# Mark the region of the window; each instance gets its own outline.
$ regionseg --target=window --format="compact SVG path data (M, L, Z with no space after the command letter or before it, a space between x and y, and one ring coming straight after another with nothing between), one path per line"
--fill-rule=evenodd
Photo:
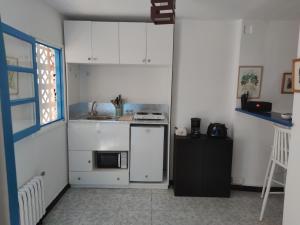
M61 55L61 49L54 48L45 44L36 42L34 38L15 29L5 24L0 23L3 30L4 49L2 49L6 56L7 70L7 77L9 89L10 99L9 105L11 109L12 125L15 142L36 132L43 126L54 122L63 119L63 89Z
M62 92L61 62L61 50L39 43L37 43L36 46L37 70L38 78L39 95L40 115L40 124L45 125L61 119L63 118L62 96Z
M40 129L39 113L37 109L39 109L38 91L35 55L35 39L11 27L4 24L0 24L2 25L7 66L7 73L9 84L10 103L12 120L12 124L14 137L14 141L17 141L35 132Z

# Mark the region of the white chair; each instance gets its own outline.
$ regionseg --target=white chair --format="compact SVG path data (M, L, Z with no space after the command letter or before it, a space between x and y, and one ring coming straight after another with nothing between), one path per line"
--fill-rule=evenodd
M265 178L261 197L263 198L263 202L260 217L260 221L262 221L267 203L269 195L269 194L278 193L280 192L270 192L271 187L272 183L273 182L278 184L284 186L284 183L278 181L273 178L276 166L278 166L286 170L287 170L289 153L290 142L291 138L290 129L274 125L275 130L273 148L272 146L272 151L268 165L268 166Z

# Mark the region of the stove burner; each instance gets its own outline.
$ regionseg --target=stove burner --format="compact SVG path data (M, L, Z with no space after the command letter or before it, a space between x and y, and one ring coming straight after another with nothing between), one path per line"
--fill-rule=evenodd
M140 115L148 115L150 113L144 112L138 112L135 114Z
M153 112L139 111L141 112L136 112L134 116L134 119L139 120L164 120L165 118L164 114L162 113L157 112Z

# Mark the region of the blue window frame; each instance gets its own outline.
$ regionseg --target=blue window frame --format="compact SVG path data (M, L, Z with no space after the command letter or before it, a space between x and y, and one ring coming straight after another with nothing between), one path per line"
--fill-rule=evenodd
M6 167L7 177L8 195L9 199L9 217L11 225L19 225L19 211L18 198L17 181L16 174L15 159L13 139L11 117L10 98L9 94L8 79L8 75L5 52L3 36L2 27L0 25L0 100L1 108L0 112L3 114L0 117L2 116L3 126L4 144L5 154ZM0 24L1 25L1 19Z
M27 73L32 74L33 76L33 82L34 92L33 97L27 98L22 98L14 100L10 100L10 107L23 106L31 104L34 106L34 118L35 122L30 126L14 133L13 137L15 142L34 133L40 129L40 125L39 102L39 96L38 91L37 74L36 53L35 44L36 42L34 38L15 29L7 25L2 23L2 27L3 33L22 41L27 43L31 45L31 50L32 66L28 67L21 66L15 65L7 65L7 72L16 72L20 75L17 76L22 76ZM11 119L14 121L14 118Z
M39 84L40 106L40 122L41 126L45 126L64 119L64 95L62 65L62 49L57 48L41 42L36 42L38 76Z
M36 57L36 42L34 38L19 31L5 24L1 23L1 17L0 20L0 120L2 118L6 168L9 203L9 217L11 225L20 225L19 213L18 192L15 161L14 142L15 142L39 130L40 129L39 100ZM31 46L30 50L31 54L32 64L30 67L8 64L7 63L7 58L4 39L4 35L7 35L23 41L27 43ZM22 76L27 73L32 75L33 92L33 96L25 98L11 99L9 81L9 72L15 72ZM35 108L35 121L34 125L13 134L12 117L12 107L25 105L27 104L34 104ZM58 118L63 119L64 115L63 88L62 65L62 50L55 48L56 72L58 78L56 83L58 112Z
M16 118L26 107L32 117L33 118L28 119L27 123L17 127L13 134L14 143L38 131L42 127L64 119L64 96L62 62L63 64L62 49L57 48L37 41L32 37L8 25L1 23L2 31L4 35L14 38L30 46L30 54L31 61L29 66L7 63L6 67L8 72L7 77L11 73L17 73L17 81L27 75L32 75L32 87L28 87L24 85L20 88L27 89L33 88L32 96L26 97L10 98L9 104L12 114L12 123L14 128L14 124L17 124L14 118L14 112L18 111ZM45 107L41 102L43 96L40 92L42 84L39 85L39 76L38 72L39 70L37 62L39 61L37 49L41 45L53 53L54 58L53 63L55 66L55 84L53 89L55 89L55 118L51 117L51 120L47 121L42 121L43 116L42 112ZM6 48L4 39L4 46L3 51ZM8 59L7 54L5 59ZM18 86L17 90L21 87Z

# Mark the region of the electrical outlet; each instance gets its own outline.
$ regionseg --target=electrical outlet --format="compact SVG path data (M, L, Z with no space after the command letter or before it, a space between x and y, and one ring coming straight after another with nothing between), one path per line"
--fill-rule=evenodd
M253 34L253 25L244 25L244 29L243 30L245 35L249 35Z
M244 185L245 181L245 178L236 177L232 177L232 184L240 185Z

